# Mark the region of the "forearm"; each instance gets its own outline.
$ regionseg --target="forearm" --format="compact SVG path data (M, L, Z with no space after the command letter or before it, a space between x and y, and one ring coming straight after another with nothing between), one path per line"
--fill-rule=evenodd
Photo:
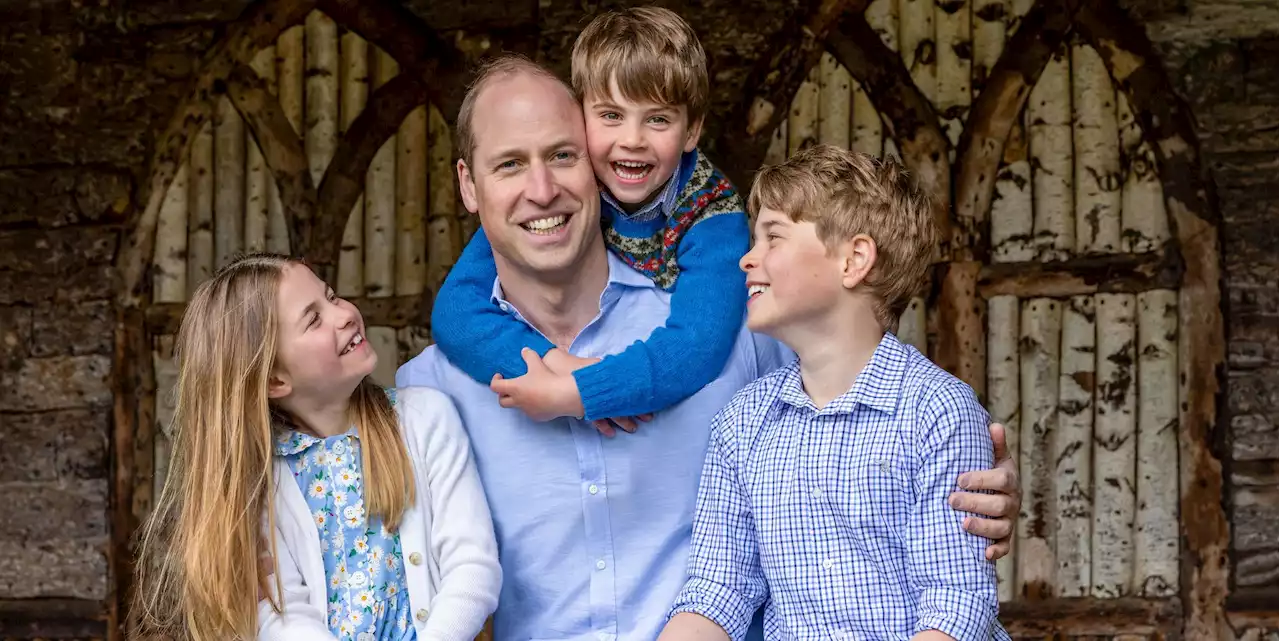
M916 634L912 637L912 641L957 641L956 639L944 633L937 630L927 630Z
M508 378L518 377L526 372L526 366L520 355L521 348L528 347L543 355L554 346L532 328L496 306L491 300L494 282L497 276L492 250L482 229L477 231L446 278L432 308L432 337L451 363L479 382L487 384L497 372Z
M658 638L658 641L727 641L731 639L721 626L713 621L698 614L687 612L680 612L670 619Z

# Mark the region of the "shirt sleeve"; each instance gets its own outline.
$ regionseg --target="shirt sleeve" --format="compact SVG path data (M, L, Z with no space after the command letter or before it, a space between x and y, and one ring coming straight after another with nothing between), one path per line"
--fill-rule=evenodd
M497 273L491 246L482 228L477 230L448 274L432 307L431 327L433 339L451 363L480 383L487 385L495 373L500 373L506 378L515 378L528 372L521 355L522 348L529 347L543 356L555 346L529 326L493 305L491 294Z
M725 409L714 420L697 500L686 583L676 598L668 617L683 612L696 613L716 623L733 639L743 639L755 613L767 597L767 584L760 564L753 517L747 496L738 476L732 429L725 417L732 409Z
M691 396L718 376L729 359L743 323L746 300L745 277L737 264L749 247L749 232L745 213L735 212L709 217L693 225L681 240L676 254L680 272L671 299L671 308L665 325L654 330L647 340L634 343L623 351L605 358L600 363L575 371L575 377L587 419L637 415L659 411Z
M993 466L993 447L988 432L988 416L969 387L958 381L951 381L937 391L922 409L922 432L918 434L918 466L914 481L917 499L907 530L909 581L920 594L914 633L935 629L957 639L993 638L996 633L998 608L995 565L984 557L987 540L962 530L964 514L953 510L946 501L962 472L987 469Z

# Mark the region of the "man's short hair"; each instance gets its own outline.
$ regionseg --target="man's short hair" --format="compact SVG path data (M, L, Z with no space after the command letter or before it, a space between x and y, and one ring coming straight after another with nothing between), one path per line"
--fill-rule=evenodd
M874 299L874 312L883 329L891 327L923 286L939 237L927 195L901 165L889 159L881 160L868 155L827 145L816 145L800 152L780 165L764 167L756 174L747 207L754 217L763 207L786 214L794 221L815 222L818 237L830 248L859 234L865 234L875 240L878 258L863 283Z
M470 168L476 144L472 120L476 101L481 92L490 81L522 73L526 73L551 80L563 87L568 97L576 102L577 98L571 88L553 72L524 56L517 54L505 53L484 60L477 69L474 77L466 92L459 111L455 129L455 146L463 159Z
M709 85L706 55L695 33L686 21L670 10L658 7L634 7L604 13L593 19L577 38L572 53L572 85L579 99L611 96L610 81L615 78L623 99L686 107L690 124L706 116L709 102Z

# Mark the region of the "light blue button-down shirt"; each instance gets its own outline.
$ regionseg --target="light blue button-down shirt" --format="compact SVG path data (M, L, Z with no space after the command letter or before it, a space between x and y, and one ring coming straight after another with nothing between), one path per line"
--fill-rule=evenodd
M453 366L433 346L398 369L396 386L430 386L444 391L456 403L468 433L494 519L504 580L494 624L497 641L537 640L652 641L664 625L668 611L685 580L694 508L712 417L745 385L795 356L773 339L748 333L744 328L721 375L693 396L657 414L635 432L605 439L588 422L566 418L536 423L518 410L501 408L494 393ZM600 301L600 312L571 343L570 352L581 357L600 357L621 351L665 322L671 296L609 254L609 279ZM525 321L495 283L493 297L500 308Z

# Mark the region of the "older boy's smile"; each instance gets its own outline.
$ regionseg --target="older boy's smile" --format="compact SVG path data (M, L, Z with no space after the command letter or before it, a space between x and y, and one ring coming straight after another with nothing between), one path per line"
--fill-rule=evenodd
M760 283L747 283L748 293L748 304L755 300L755 299L769 290L769 285Z

